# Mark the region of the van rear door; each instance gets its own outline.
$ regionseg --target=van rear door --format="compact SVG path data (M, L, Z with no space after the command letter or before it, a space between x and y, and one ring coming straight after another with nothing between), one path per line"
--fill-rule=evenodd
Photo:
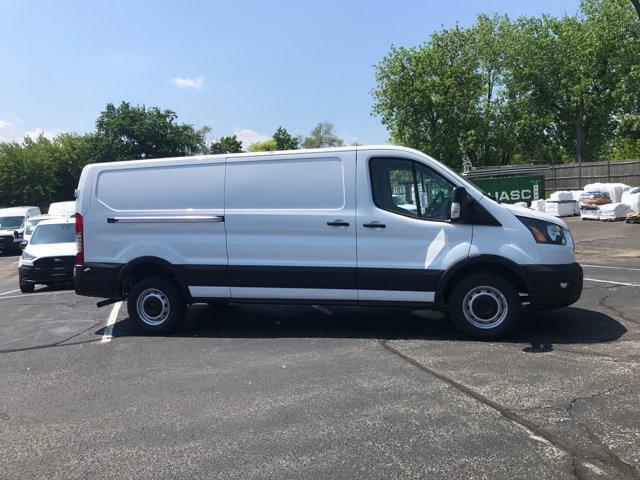
M447 267L468 257L472 236L472 226L448 221L450 198L455 184L440 171L427 164L420 158L408 152L395 152L391 150L369 151L358 151L357 246L357 277L359 301L380 301L430 303L434 301L437 285Z
M228 276L232 297L241 298L357 300L355 280L356 254L355 225L355 149L322 153L315 152L227 158L226 200L225 209L229 263Z

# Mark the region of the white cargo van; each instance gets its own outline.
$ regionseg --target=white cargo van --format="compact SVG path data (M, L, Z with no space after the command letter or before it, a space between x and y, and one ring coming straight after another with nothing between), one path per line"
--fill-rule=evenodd
M20 245L23 238L25 224L28 219L41 213L39 207L25 206L0 209L0 251L9 251L16 252L20 250Z
M75 213L75 201L65 201L61 202L55 202L50 204L48 211L49 215L57 216L66 215L71 215Z
M32 293L37 284L54 285L68 285L72 280L76 256L75 221L73 217L53 217L40 221L34 230L30 241L26 246L18 262L19 286L22 293Z
M493 338L507 333L516 325L524 305L533 310L569 306L581 296L582 268L575 262L573 239L564 221L539 212L499 204L435 160L415 150L389 146L356 147L207 156L86 165L78 182L76 227L79 250L73 277L77 294L114 299L127 299L129 316L149 332L165 333L184 317L186 304L215 301L406 306L448 308L449 315L461 331L480 338Z

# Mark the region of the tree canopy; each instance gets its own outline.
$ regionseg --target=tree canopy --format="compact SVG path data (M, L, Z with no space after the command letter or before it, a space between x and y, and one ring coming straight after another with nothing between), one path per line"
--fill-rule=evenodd
M336 136L334 132L334 125L328 122L321 122L312 130L309 136L305 138L302 144L304 148L308 149L315 148L322 148L343 146L344 144L343 140Z
M210 153L213 154L238 153L242 153L242 141L238 140L236 134L231 136L225 136L221 137L218 141L212 143L210 149Z
M560 18L545 16L512 20L505 16L479 16L475 24L467 28L456 27L435 32L424 45L413 48L393 47L377 66L373 113L379 116L389 130L393 142L420 149L459 169L463 158L468 158L474 166L524 162L541 163L591 160L640 154L638 122L640 98L640 23L629 0L582 0L580 15Z
M117 107L109 103L96 120L96 131L88 134L62 134L50 141L42 135L36 138L25 137L22 141L0 143L0 206L31 205L47 207L50 202L71 200L82 168L89 163L200 154L209 152L204 142L208 128L194 129L191 125L178 123L175 112L154 107L132 106L124 102Z

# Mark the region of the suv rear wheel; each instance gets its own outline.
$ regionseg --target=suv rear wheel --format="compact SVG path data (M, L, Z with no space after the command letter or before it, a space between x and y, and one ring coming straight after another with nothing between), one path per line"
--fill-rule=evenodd
M480 272L472 274L458 282L454 287L449 298L449 314L456 327L467 335L480 339L495 339L506 335L514 329L522 314L522 306L518 292L508 280L496 274Z
M153 334L165 334L171 331L185 316L186 304L184 297L172 281L164 277L152 276L138 281L131 289L127 297L127 305L129 317L139 326L147 332Z

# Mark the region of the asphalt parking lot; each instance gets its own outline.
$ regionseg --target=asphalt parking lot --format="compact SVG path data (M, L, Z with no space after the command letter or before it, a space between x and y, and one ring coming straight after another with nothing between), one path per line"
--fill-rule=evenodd
M571 308L528 314L511 339L495 343L465 340L439 313L404 309L300 306L231 305L224 307L195 306L177 332L168 337L147 337L137 330L118 303L98 310L93 299L78 297L70 290L38 288L34 294L22 295L17 288L17 256L0 257L0 478L305 478L475 478L479 479L640 478L640 304L640 225L570 220L586 279L582 299Z

